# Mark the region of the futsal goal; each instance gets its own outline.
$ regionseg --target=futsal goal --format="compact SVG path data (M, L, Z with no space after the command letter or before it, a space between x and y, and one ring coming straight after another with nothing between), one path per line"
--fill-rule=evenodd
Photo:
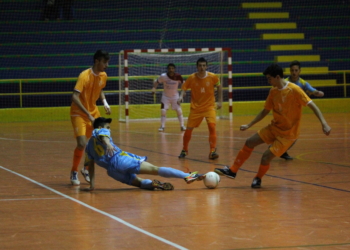
M222 95L223 101L228 104L218 111L218 117L232 119L232 69L231 48L180 48L176 49L146 49L124 50L119 52L119 122L127 122L137 120L160 119L160 102L163 89L159 84L155 95L152 94L153 81L157 79L162 73L166 73L168 64L171 63L175 64L177 73L181 74L185 81L192 73L197 72L196 63L200 57L204 57L208 62L208 67L207 71L217 74L220 78ZM181 104L185 118L188 116L190 104L190 89L185 97L184 102ZM172 116L176 117L175 112L167 112L167 116ZM216 90L216 102L219 95Z

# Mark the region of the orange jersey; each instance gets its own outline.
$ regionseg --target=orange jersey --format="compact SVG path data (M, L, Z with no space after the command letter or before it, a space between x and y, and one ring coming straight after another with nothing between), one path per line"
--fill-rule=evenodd
M215 111L215 87L220 85L219 77L215 74L210 72L206 72L206 76L203 78L199 78L196 73L189 76L189 77L182 86L182 90L187 91L185 90L191 89L191 110L198 112L209 111L207 110L214 109Z
M76 84L73 90L80 93L79 98L83 105L93 117L99 116L99 112L95 102L99 99L102 90L106 85L107 75L104 71L97 75L92 71L92 68L91 68L84 71L80 74ZM86 114L72 101L70 112L71 116L82 116L86 117Z
M276 134L280 135L285 138L295 139L299 136L299 132L300 123L302 112L302 108L312 101L311 100L300 87L290 82L288 82L286 86L282 89L272 88L266 100L265 105L265 109L273 111L273 119L271 122L272 130L276 132Z

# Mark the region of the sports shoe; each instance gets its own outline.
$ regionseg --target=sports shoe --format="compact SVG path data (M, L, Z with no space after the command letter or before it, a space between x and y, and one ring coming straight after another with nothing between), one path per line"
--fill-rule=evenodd
M201 181L201 180L205 179L206 175L204 174L198 174L197 170L196 172L192 172L186 177L183 179L185 180L187 184L189 184L197 180L197 181Z
M234 178L236 177L236 173L232 172L229 168L228 166L224 166L224 168L220 169L222 168L216 168L215 167L214 172L220 175L223 175L229 178L235 179Z
M165 128L163 127L161 127L157 130L160 132L164 132Z
M255 177L253 180L252 184L251 185L252 188L261 188L261 179L259 177Z
M186 129L186 127L185 126L181 126L180 129L181 131L185 131Z
M159 190L157 189L162 190L173 190L174 188L174 186L170 183L169 183L162 182L158 180L153 180L152 182L152 186L153 188Z
M86 181L86 182L90 183L89 171L87 169L83 168L81 171L81 173Z
M71 175L70 177L71 183L73 186L77 186L80 185L80 182L78 178L78 172L76 171L71 171Z
M292 157L286 152L279 157L282 158L286 160L293 160L293 157Z
M179 158L185 158L187 156L188 152L184 150L183 149L178 157Z
M220 156L216 153L216 147L215 150L211 152L210 151L209 158L210 159L216 159Z

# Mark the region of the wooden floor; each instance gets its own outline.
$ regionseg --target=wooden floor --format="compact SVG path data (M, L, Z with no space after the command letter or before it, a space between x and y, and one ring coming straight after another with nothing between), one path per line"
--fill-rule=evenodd
M207 189L201 181L188 185L182 179L170 179L175 187L175 191L146 191L124 185L108 177L102 168L97 169L96 190L92 193L83 192L70 185L69 176L75 143L70 122L30 123L1 124L0 143L0 249L72 249L76 250L101 249L283 249L350 249L350 114L325 114L326 118L333 130L329 137L325 136L316 117L312 114L303 116L300 139L289 152L295 159L288 162L279 158L274 159L269 171L263 179L261 190L252 189L250 185L260 162L260 158L267 145L258 146L238 173L236 180L222 177L218 189ZM230 165L247 138L269 122L269 116L246 132L239 131L239 126L250 121L254 117L235 117L234 121L218 120L217 127L219 160L208 160L208 134L205 122L193 132L187 159L177 159L182 147L182 134L177 121L168 121L165 133L158 133L159 121L131 123L127 125L116 121L112 123L112 133L115 143L125 151L148 156L148 161L158 166L167 166L186 171L198 171L205 173L223 165ZM82 189L89 186L80 177ZM156 177L163 181L167 179Z

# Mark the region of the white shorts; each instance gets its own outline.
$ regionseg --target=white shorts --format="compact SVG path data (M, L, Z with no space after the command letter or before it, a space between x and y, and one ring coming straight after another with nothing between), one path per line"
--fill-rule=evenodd
M178 95L174 97L171 97L171 98L164 95L162 95L161 101L162 105L162 109L168 110L170 105L171 105L172 109L172 110L176 110L181 108L182 107L178 104L178 100L179 96Z

